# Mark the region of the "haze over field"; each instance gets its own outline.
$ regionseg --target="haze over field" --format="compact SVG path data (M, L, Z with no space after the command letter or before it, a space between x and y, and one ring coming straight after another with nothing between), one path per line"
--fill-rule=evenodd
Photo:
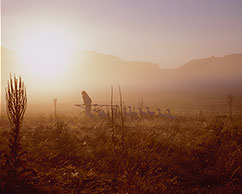
M113 1L62 0L58 1L3 0L2 4L1 79L1 98L4 99L4 91L10 72L17 75L22 75L27 87L28 95L30 104L51 103L56 96L61 102L72 103L81 101L80 90L86 90L97 103L109 103L110 86L121 85L127 103L137 104L142 95L146 102L153 105L169 101L195 100L199 98L210 98L217 96L224 98L231 90L238 100L241 95L242 91L242 10L242 1L236 0L193 1L187 0L181 1L156 1L134 0L127 2L119 0Z
M137 103L141 96L153 102L153 105L157 104L159 100L166 101L169 99L178 100L185 97L194 99L194 95L198 95L209 98L220 95L224 97L232 90L235 95L242 96L242 54L233 54L222 57L211 57L203 59L192 60L181 66L173 69L161 68L156 64L147 62L127 61L115 56L102 54L94 51L83 51L76 54L72 63L70 63L63 74L59 78L53 79L45 79L49 75L43 76L32 75L33 72L23 71L24 67L21 67L20 60L15 52L2 48L2 72L3 88L5 88L10 72L15 72L24 77L28 88L29 99L31 103L42 103L51 102L54 97L58 96L62 102L80 102L80 90L88 90L95 101L102 103L109 103L110 85L121 85L125 92L125 96L129 103Z

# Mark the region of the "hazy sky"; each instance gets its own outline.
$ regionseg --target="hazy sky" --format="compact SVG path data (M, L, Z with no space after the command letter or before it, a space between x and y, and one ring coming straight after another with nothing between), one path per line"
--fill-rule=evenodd
M14 49L21 49L23 42L32 40L27 38L38 31L64 34L69 37L67 39L75 49L93 50L118 56L124 59L155 62L163 66L168 66L181 65L191 59L212 56L221 56L232 53L242 53L242 0L131 0L2 0L2 46ZM48 40L46 40L46 46L48 46Z

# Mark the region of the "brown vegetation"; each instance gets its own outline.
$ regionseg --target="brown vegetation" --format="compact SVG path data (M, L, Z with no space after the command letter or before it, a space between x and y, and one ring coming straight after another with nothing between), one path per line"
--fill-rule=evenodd
M121 89L119 88L120 106L113 106L113 91L111 87L111 114L105 119L64 116L44 117L28 117L23 124L23 117L26 109L27 99L25 88L23 82L14 77L14 80L10 79L6 92L7 112L8 117L1 116L0 139L0 169L1 193L107 193L209 193L235 193L241 191L242 173L241 151L242 147L242 126L241 115L236 114L231 117L214 115L209 117L202 114L198 116L191 115L186 117L178 115L172 119L168 117L142 118L138 120L125 119ZM8 120L10 121L10 132L9 127Z
M92 120L85 120L79 117L60 117L56 122L51 118L27 118L23 127L23 138L22 145L24 149L28 151L27 160L37 172L40 178L39 186L44 187L50 192L54 190L58 193L206 193L210 192L225 193L233 193L241 191L242 171L241 163L242 129L241 117L235 117L231 120L226 118L213 118L181 117L177 116L176 122L165 119L145 120L137 122L125 121L125 141L122 140L123 134L122 123L113 123L115 130L113 139L113 130L110 121ZM1 142L1 153L7 150L8 135L6 118L2 118L2 122L0 134ZM5 169L1 167L1 174Z

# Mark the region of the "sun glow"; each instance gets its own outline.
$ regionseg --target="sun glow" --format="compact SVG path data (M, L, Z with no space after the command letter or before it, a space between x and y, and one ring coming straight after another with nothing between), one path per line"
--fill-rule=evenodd
M30 76L35 78L48 79L55 79L59 78L64 74L71 62L74 51L74 47L72 39L71 41L71 36L65 33L61 33L61 31L56 29L45 28L44 30L40 30L33 32L24 38L21 44L20 52L20 56L24 70Z

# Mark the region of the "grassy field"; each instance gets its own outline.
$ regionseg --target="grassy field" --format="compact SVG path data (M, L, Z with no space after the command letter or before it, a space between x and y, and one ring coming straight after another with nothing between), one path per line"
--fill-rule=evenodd
M118 117L112 124L110 120L86 119L79 117L73 117L59 116L57 120L50 117L26 117L21 132L22 149L27 151L25 158L29 167L35 170L37 175L29 190L27 186L22 188L23 193L120 193L127 193L131 194L142 193L236 193L242 192L242 115L234 116L233 119L213 116L207 117L189 116L185 117L177 115L175 120L170 120L166 118L144 119L137 121L126 120L123 127ZM9 130L7 117L2 116L1 120L0 133L0 160L1 164L0 177L2 192L5 185L4 179L8 176L4 154L8 152Z

